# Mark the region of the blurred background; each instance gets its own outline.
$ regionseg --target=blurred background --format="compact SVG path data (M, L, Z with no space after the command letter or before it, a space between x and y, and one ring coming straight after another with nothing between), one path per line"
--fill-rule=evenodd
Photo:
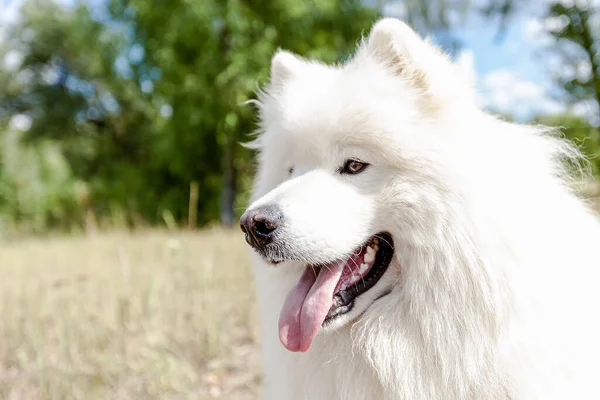
M11 399L81 398L90 399L205 398L256 399L260 393L260 368L252 276L243 236L234 229L247 201L254 167L252 152L240 145L255 128L254 110L243 102L254 98L256 89L267 82L271 55L280 47L327 62L343 61L381 15L399 17L446 49L465 70L476 78L481 106L507 119L556 125L588 155L593 173L600 174L600 2L593 0L279 0L0 0L0 317L0 397ZM600 190L593 179L582 186L583 194L594 201Z

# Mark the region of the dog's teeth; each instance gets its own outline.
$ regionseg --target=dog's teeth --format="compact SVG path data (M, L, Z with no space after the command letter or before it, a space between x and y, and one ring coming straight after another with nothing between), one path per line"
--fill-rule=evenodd
M368 269L369 265L364 263L360 265L360 271L359 269L360 274L363 274ZM369 261L366 259L366 255L365 257L365 261Z
M375 258L375 256L376 250L372 247L368 246L367 249L366 253L364 256L364 261L368 263L372 262Z
M380 244L379 243L379 239L377 238L373 238L373 243L376 245Z
M379 245L378 244L374 244L373 247L373 248L375 251L376 253L379 249Z
M357 281L362 277L359 275L355 275L353 274L351 278L352 283L353 282Z

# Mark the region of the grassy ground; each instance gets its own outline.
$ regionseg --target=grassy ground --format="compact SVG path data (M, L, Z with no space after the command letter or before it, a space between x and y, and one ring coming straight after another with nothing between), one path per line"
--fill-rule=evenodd
M248 252L240 232L218 230L195 234L152 232L136 234L116 233L87 237L28 240L0 245L0 399L155 399L218 398L231 399L257 399L260 383L257 349L256 314Z

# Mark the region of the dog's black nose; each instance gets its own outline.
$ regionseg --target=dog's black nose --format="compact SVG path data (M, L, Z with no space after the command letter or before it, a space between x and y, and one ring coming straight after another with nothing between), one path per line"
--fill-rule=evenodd
M282 214L278 206L272 205L265 205L252 210L246 211L242 216L240 220L240 225L241 229L246 235L246 241L252 246L258 249L261 249L272 241L274 235L282 220Z

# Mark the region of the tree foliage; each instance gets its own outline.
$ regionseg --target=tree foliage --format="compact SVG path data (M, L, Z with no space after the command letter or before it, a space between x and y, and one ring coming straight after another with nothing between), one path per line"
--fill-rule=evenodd
M126 215L130 222L158 222L167 211L180 222L187 217L190 183L199 182L198 218L202 224L220 218L226 224L232 223L245 198L253 170L250 153L240 145L254 129L253 110L243 104L266 79L271 56L278 47L330 62L342 59L355 46L356 40L376 19L375 11L356 0L317 0L301 2L286 0L221 0L152 2L141 0L112 0L99 6L83 2L69 8L41 0L30 0L24 6L20 23L12 29L5 51L18 52L22 59L18 68L0 72L0 118L6 122L16 115L25 116L32 121L25 138L31 145L49 140L57 145L67 161L69 173L90 188L90 196L84 205L101 218L116 213Z
M598 11L590 2L580 4L576 3L568 4L560 2L550 4L545 17L546 21L547 32L553 40L555 52L561 57L560 67L555 73L557 82L568 96L568 100L572 103L579 103L584 102L591 105L594 114L598 115L600 108L600 21ZM600 122L596 117L596 123Z
M573 2L553 1L548 4L542 19L545 34L550 39L547 57L554 56L557 60L552 71L556 86L563 95L562 99L569 107L569 112L565 115L548 116L540 118L540 122L548 125L561 127L566 137L574 141L590 161L590 165L595 175L600 175L600 21L597 7L590 2Z

